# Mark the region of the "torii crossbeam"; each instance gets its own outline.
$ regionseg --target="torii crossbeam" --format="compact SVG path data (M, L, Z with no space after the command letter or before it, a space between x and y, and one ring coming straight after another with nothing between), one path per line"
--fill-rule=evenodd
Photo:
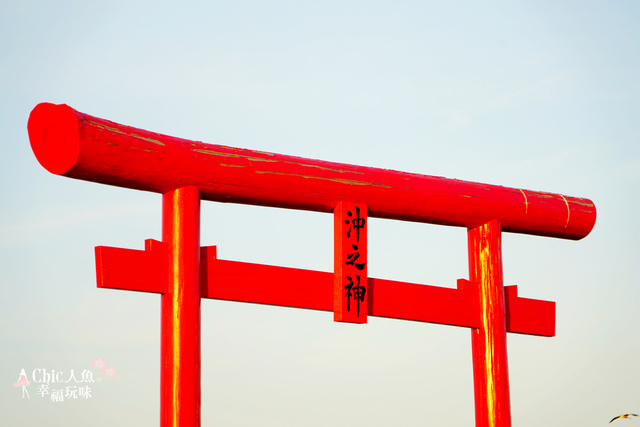
M196 142L133 128L78 112L68 106L43 103L35 107L27 124L32 148L39 162L52 174L163 194L163 220L162 241L146 240L144 251L104 247L95 248L98 287L161 293L161 426L200 426L200 298L209 298L333 311L335 321L365 323L369 315L458 326L471 328L475 395L476 427L511 427L506 332L547 336L555 335L555 303L518 297L516 286L503 287L501 241L502 231L578 240L588 235L596 221L595 205L587 199L295 157ZM200 247L200 200L239 203L333 213L334 217L334 273L245 263L217 259L215 246ZM374 217L464 227L468 229L469 279L458 279L457 288L445 288L370 278L367 274L367 218Z

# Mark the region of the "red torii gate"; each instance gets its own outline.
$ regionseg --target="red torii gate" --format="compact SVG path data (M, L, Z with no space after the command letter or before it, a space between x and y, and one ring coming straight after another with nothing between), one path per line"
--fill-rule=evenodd
M334 163L196 142L133 128L81 113L67 106L42 103L32 110L28 125L31 146L39 162L52 174L163 194L162 241L147 240L143 251L96 246L96 263L98 287L161 293L161 426L200 426L200 298L210 298L333 311L335 321L366 323L367 315L471 327L475 398L476 426L511 426L506 339L506 332L548 336L555 335L555 303L518 297L516 286L502 286L501 231L578 240L588 235L596 222L595 204L587 199L373 168ZM334 273L245 263L217 259L215 246L200 247L200 200L238 203L334 213ZM368 278L367 273L367 217L374 217L464 227L468 228L469 280L459 279L455 289Z

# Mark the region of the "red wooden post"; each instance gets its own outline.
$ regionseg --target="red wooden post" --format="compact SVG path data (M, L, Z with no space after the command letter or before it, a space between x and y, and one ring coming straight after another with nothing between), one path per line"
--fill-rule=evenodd
M476 421L476 427L511 427L511 422L506 337L506 312L503 279L501 251L501 227L499 222L494 220L468 231L468 237L470 280L479 285L480 327L472 329L472 343Z
M167 291L161 298L161 427L200 426L200 306L201 302L200 267L200 195L197 187L189 186L171 191L163 195L163 240L167 263Z

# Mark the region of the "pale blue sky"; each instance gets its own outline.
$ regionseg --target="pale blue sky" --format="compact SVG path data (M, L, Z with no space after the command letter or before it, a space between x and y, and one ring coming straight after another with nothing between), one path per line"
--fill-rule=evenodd
M0 284L2 288L0 339L0 423L9 425L134 426L159 423L159 296L95 288L94 247L100 245L142 249L145 238L160 239L161 196L67 179L49 174L35 161L25 129L30 110L39 102L64 103L89 114L157 132L212 143L591 198L599 211L595 230L579 242L506 234L503 239L506 284L518 284L520 296L557 301L557 337L508 336L513 425L520 427L559 426L603 426L620 413L640 411L640 285L640 229L638 225L640 169L640 3L631 1L329 2L239 1L235 2L5 1L0 4L0 199ZM470 334L468 329L374 318L366 325L334 324L330 313L204 300L202 304L202 426L471 426L474 422ZM217 245L220 258L330 271L332 267L332 220L329 215L205 202L202 208L202 245ZM468 278L465 229L371 219L369 233L369 276L453 287L457 278ZM22 369L85 370L98 356L117 369L116 377L96 384L93 398L55 403L36 395L33 385L28 401L13 385Z

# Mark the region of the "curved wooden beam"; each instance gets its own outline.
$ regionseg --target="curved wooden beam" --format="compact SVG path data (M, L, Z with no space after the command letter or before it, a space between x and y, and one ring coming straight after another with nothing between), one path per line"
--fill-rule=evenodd
M475 228L491 220L499 220L504 231L578 240L588 235L596 221L595 203L587 199L375 168L350 165L209 144L163 135L119 124L82 113L67 106L44 103L35 107L30 116L28 128L32 148L39 162L52 173L89 181L164 194L180 187L197 186L204 200L238 203L325 212L331 212L341 200L369 206L369 216L382 218Z

